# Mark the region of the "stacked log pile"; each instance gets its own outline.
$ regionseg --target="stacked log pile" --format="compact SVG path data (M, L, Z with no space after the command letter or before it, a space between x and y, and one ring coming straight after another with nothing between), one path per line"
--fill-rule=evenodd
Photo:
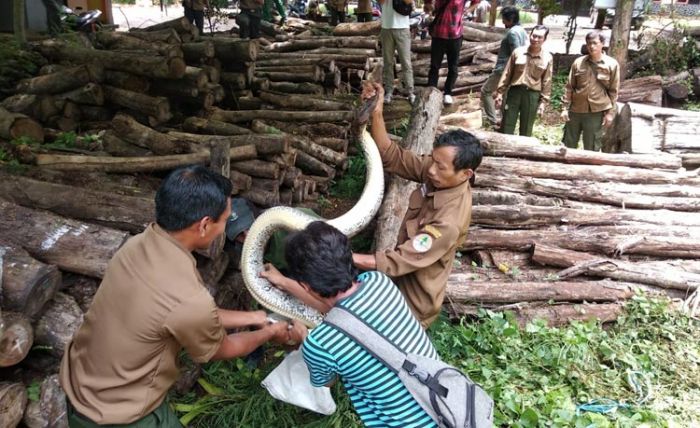
M483 143L487 154L477 172L473 198L472 224L467 238L460 251L472 255L473 266L457 270L450 278L445 307L453 315L474 314L479 306L514 310L523 322L539 317L558 323L571 319L597 318L605 321L615 319L621 308L620 302L633 296L635 288L665 294L674 298L687 298L700 284L700 215L700 176L681 167L682 157L667 153L643 154L609 154L540 145L536 139L474 131Z

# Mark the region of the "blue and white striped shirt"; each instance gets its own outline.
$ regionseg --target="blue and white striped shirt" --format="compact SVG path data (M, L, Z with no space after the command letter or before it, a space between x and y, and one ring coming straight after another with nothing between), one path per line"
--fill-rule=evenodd
M365 425L369 427L437 427L435 423L414 399L396 374L366 351L363 347L330 325L322 323L310 332L303 344L303 355L311 375L311 383L315 386L323 386L340 376L355 408ZM335 304L352 312L359 317L403 351L422 355L433 358L439 357L425 332L410 311L403 297L391 280L384 273L376 272L365 272L357 278L362 282L356 292Z

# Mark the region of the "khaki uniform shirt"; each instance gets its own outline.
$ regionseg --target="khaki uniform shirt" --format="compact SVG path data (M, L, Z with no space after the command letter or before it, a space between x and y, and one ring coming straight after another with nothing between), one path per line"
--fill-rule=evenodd
M206 289L196 269L192 254L158 226L152 223L143 233L131 238L113 257L83 323L65 352L60 369L60 382L70 402L79 413L99 424L126 424L141 418L150 413L162 403L168 390L178 377L178 354L183 347L196 362L206 362L215 354L225 336L214 301Z
M377 269L392 277L406 299L414 314L426 328L438 317L442 307L448 276L452 269L456 250L466 239L471 217L471 189L468 181L453 188L437 190L428 182L427 173L433 161L431 156L419 156L394 144L382 154L383 163L386 170L409 180L422 183L420 187L410 194L408 208L400 229L396 249L376 252Z
M240 5L241 9L248 9L250 10L261 9L262 6L264 2L263 0L241 0Z
M582 113L606 111L614 107L617 100L620 80L618 63L615 59L603 54L599 62L595 63L586 55L575 60L571 67L564 96L562 102L565 108L569 107L570 112Z
M509 87L523 85L532 90L541 92L540 100L544 102L549 102L551 94L551 90L553 63L553 58L551 54L545 50L541 50L538 54L534 54L528 51L528 47L520 47L513 52L505 66L504 71L499 82L497 92L502 95Z
M357 10L356 8L357 13L372 13L372 11L371 0L358 0L358 5Z

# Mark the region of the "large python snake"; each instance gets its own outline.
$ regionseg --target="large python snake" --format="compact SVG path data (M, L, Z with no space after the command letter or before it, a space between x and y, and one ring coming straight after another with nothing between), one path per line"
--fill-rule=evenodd
M367 165L365 186L359 200L349 211L337 218L328 220L313 216L291 207L274 207L267 210L258 217L252 225L244 243L241 258L241 271L246 286L254 298L266 308L285 317L297 320L309 327L314 327L322 321L322 315L296 298L278 289L258 274L263 270L263 256L266 243L274 232L281 229L292 231L302 230L311 222L321 220L333 226L349 237L353 236L366 227L378 211L382 201L384 190L384 178L381 158L376 144L366 128L370 113L376 105L376 100L372 99L365 103L356 115L355 126L359 128L360 144L365 156Z

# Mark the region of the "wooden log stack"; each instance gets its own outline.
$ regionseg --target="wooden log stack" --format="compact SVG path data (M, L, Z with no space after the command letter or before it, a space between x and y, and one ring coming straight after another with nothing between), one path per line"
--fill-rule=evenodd
M490 308L514 310L523 323L536 317L545 317L555 324L571 319L584 319L592 316L605 321L615 319L621 310L620 302L631 297L636 289L686 299L700 284L700 219L697 208L700 204L700 178L682 168L682 157L668 153L640 154L609 154L542 145L532 138L473 131L482 142L486 155L476 174L476 184L473 190L472 224L467 238L459 251L470 254L473 265L456 269L449 280L445 308L454 315L473 314L479 305Z

